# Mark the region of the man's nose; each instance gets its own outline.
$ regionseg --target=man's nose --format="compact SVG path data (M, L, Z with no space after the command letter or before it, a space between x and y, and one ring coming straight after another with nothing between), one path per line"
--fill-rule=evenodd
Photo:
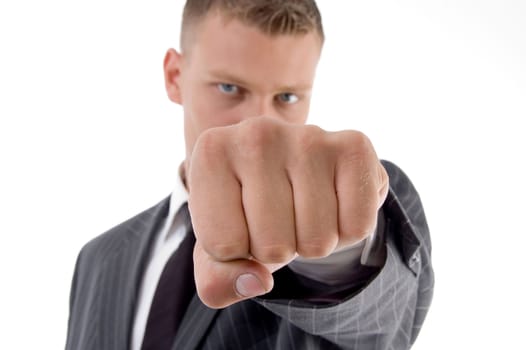
M259 116L272 117L276 118L280 116L279 115L275 105L273 97L253 97L247 105L247 109L244 115L248 118L253 117L261 117Z

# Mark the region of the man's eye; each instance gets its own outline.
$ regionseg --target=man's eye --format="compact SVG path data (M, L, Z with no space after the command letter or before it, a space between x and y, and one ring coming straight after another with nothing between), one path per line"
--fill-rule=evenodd
M235 85L231 84L222 83L218 84L218 88L221 92L225 94L234 95L239 93L239 87Z
M298 102L299 98L298 96L292 93L281 93L283 94L279 94L278 97L279 101L280 101L287 104L293 104L297 102Z

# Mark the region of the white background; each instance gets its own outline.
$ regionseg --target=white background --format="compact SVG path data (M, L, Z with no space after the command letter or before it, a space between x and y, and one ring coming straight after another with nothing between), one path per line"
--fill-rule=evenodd
M319 71L310 122L331 130L350 128L362 130L371 137L380 157L394 161L408 173L422 196L432 233L437 286L433 306L414 349L516 349L524 346L525 289L524 284L525 209L524 130L521 121L526 115L526 2L520 0L348 1L319 1L328 38ZM181 110L166 99L162 75L162 61L166 48L178 46L178 28L182 1L64 1L1 1L0 8L0 349L61 349L64 345L68 311L68 295L76 254L86 241L160 201L171 192L183 153Z

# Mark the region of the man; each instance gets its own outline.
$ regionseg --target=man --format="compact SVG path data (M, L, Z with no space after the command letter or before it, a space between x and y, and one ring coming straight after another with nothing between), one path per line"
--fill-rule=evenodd
M394 164L379 161L367 136L355 131L328 132L304 124L308 114L311 90L324 38L320 15L314 1L222 0L187 0L183 17L180 53L171 48L163 61L168 98L183 107L186 155L174 193L159 204L89 242L79 254L71 291L67 349L407 349L414 342L430 305L433 287L429 234L419 197L406 176Z

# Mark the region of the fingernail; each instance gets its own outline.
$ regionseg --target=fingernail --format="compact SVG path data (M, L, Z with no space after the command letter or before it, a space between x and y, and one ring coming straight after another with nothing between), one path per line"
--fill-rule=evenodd
M266 293L266 291L258 278L252 274L246 273L248 274L243 274L238 277L235 283L235 288L237 292L240 296L248 298L258 296Z

